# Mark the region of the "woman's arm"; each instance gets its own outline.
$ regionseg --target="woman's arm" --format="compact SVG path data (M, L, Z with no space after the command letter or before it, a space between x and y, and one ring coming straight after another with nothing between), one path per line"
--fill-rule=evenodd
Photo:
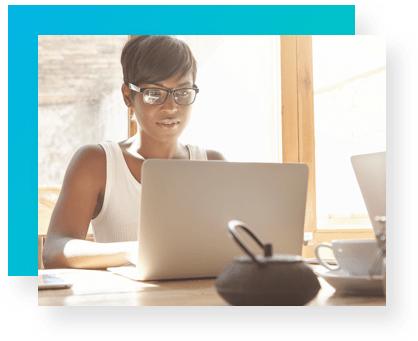
M47 234L43 251L43 263L45 268L89 268L93 269L124 265L129 262L136 263L137 251L137 242L103 243L93 243L85 240L91 219L98 214L98 205L99 197L103 196L106 183L106 158L104 150L97 144L80 148L73 157L67 169L60 194L52 215Z
M51 238L48 248L44 247L43 260L45 268L73 268L98 269L121 266L130 262L136 264L137 251L138 242L99 243L95 243L83 240L60 236L56 236Z

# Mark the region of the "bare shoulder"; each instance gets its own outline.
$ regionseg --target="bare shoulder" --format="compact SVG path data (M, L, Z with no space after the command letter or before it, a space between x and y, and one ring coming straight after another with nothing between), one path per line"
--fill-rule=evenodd
M77 150L72 159L68 167L65 178L71 178L73 185L75 180L80 186L85 186L87 182L92 182L98 184L101 188L100 184L105 181L106 173L106 153L100 145L85 145ZM64 178L64 183L66 182Z
M106 158L106 156L105 151L104 151L102 146L98 144L87 144L77 149L79 150L75 153L79 153L81 155L93 157L95 159L99 159Z
M227 161L225 157L219 152L214 150L206 150L207 156L209 161L210 160L220 160Z
M98 144L92 144L90 145L86 145L79 148L75 154L74 157L78 160L86 162L90 162L94 163L97 162L101 163L106 161L106 156L105 152L102 147Z
M98 167L99 168L106 165L106 157L105 152L100 145L85 145L77 150L71 161L70 166L80 167L85 169Z

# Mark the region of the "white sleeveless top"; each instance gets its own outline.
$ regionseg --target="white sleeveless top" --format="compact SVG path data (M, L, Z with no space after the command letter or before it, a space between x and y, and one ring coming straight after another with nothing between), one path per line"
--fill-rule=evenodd
M106 157L106 185L103 205L101 211L97 217L91 221L94 241L104 243L113 242L134 241L138 240L138 233L140 213L141 191L141 184L134 177L130 171L125 161L122 151L117 143L112 141L106 141L99 144L105 149ZM206 150L200 147L191 145L186 145L189 151L190 156L190 160L207 160Z

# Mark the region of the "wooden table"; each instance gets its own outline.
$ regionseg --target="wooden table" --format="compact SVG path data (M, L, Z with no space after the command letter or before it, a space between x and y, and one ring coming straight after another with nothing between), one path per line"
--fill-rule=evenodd
M74 287L67 289L38 290L38 306L44 306L225 306L230 305L219 296L214 286L215 279L180 280L144 282L135 281L107 271L68 269L56 269L52 270L39 270L39 275L46 274L57 274L72 283ZM338 292L322 278L318 277L321 285L321 289L316 297L306 305L311 306L386 306L386 298L382 296L369 296L349 295ZM309 265L314 269L319 265Z

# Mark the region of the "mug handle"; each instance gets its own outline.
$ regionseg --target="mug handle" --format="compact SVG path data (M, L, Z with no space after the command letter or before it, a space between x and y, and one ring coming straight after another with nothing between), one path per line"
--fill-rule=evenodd
M329 264L322 260L319 255L319 248L322 247L327 247L333 250L332 248L332 244L324 242L316 246L315 250L315 254L318 261L321 265L328 269L332 271L335 271L340 269L340 265L337 263L338 264L337 267L330 267Z

